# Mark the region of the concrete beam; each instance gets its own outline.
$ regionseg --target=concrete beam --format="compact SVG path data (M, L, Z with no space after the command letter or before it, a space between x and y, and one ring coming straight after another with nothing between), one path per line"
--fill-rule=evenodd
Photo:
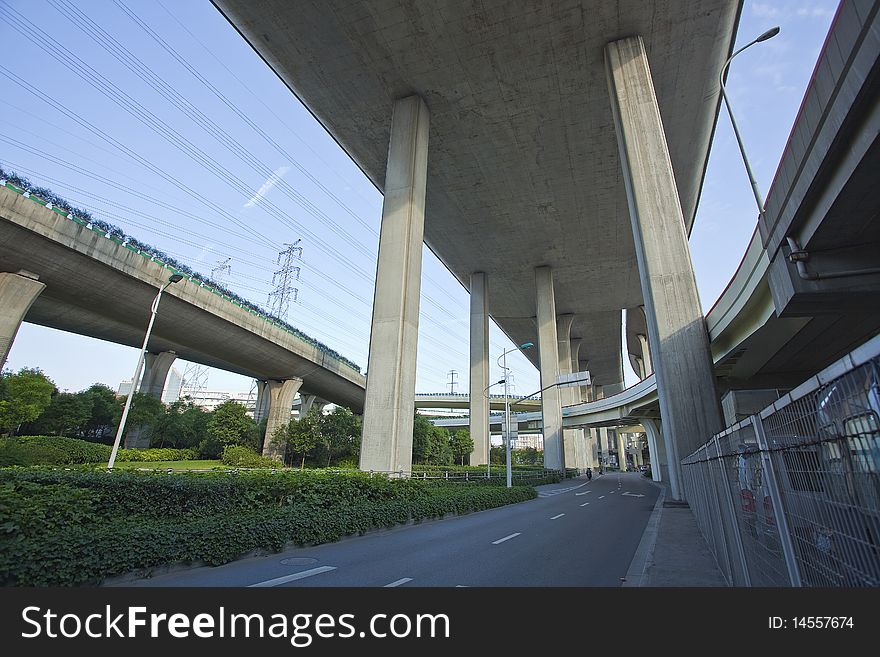
M273 443L273 435L279 427L290 422L292 405L295 396L303 382L301 378L292 378L282 381L267 381L266 386L269 399L268 410L268 419L263 449L263 455L281 461L284 456L284 449Z
M384 197L371 331L360 463L361 470L411 472L412 446L421 275L428 151L429 119L428 108L419 96L411 96L394 102L384 190Z
M540 383L542 390L542 423L544 435L544 462L546 469L565 469L565 459L562 428L562 415L560 401L559 388L554 385L558 376L559 358L557 347L557 336L555 302L552 270L547 266L535 268Z
M161 400L165 387L168 373L177 357L176 353L172 351L167 351L159 353L146 352L145 356L144 367L144 372L138 392L148 394Z
M490 446L489 415L490 410L488 394L489 378L489 329L488 284L486 273L474 272L470 279L470 329L469 432L475 446L470 456L470 465L484 465L488 463Z
M680 468L680 459L704 443L721 428L721 416L707 334L689 252L686 228L644 44L641 37L635 36L608 43L605 49L606 70L643 295L659 399L666 434L673 437L670 460L674 468ZM673 497L680 499L681 491L673 488Z
M0 272L0 371L4 366L20 325L34 301L45 288L45 284L39 282L36 274L21 270L17 273Z

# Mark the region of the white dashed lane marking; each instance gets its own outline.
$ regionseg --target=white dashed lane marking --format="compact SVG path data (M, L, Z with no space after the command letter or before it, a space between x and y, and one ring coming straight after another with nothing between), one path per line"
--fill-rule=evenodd
M565 513L560 513L562 514L559 514L550 518L552 520L558 519L559 518L565 515Z
M336 567L328 566L323 566L280 577L249 585L249 587L273 587L293 581L306 578L336 569Z
M589 502L586 502L580 505L582 507L586 506L590 504Z
M497 545L502 543L506 541L521 535L520 531L515 533L511 534L502 538L492 542L493 545Z
M402 578L388 584L383 586L387 588L393 587L397 587L408 582L412 581L412 578Z

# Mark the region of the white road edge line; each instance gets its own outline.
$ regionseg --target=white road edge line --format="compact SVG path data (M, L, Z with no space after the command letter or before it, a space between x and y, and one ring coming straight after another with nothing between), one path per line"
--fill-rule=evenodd
M337 569L336 567L328 566L322 566L316 568L280 577L249 585L248 588L261 587L274 587L282 584L316 575Z
M521 535L520 531L515 533L511 534L502 538L492 542L493 545L497 545L511 539Z
M557 515L550 518L552 520L558 519L559 518L565 515L565 513L561 513Z
M582 504L579 506L583 507L590 504L591 503L587 502Z
M408 582L412 581L412 578L408 578L404 577L388 584L384 585L385 588L393 587L397 587Z

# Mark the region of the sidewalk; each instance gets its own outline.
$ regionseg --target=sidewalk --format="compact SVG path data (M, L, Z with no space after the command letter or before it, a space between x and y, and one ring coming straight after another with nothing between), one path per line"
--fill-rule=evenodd
M662 489L630 567L622 586L677 587L727 587L726 582L697 525L691 509L684 503L672 500L667 485L651 482Z

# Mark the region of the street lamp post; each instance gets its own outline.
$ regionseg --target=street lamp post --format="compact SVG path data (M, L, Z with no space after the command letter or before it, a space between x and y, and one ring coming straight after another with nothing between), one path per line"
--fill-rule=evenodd
M151 314L143 344L131 383L131 388L126 400L120 420L107 468L111 470L114 466L117 454L134 394L137 392L150 336L157 312L159 302L162 294L168 286L181 280L183 275L175 273L160 287L151 307Z
M510 415L509 392L509 373L506 364L506 354L521 349L531 348L535 345L531 342L527 342L514 349L505 350L499 359L500 365L504 371L505 419L505 436L504 440L505 444L506 460L506 484L508 488L512 488L511 456L510 433Z
M746 169L758 207L760 217L764 216L764 203L759 190L755 177L748 161L740 133L732 112L729 100L726 93L724 79L725 73L733 58L754 44L767 40L779 34L780 28L777 26L763 33L755 39L737 50L728 58L723 67L719 76L722 95Z

